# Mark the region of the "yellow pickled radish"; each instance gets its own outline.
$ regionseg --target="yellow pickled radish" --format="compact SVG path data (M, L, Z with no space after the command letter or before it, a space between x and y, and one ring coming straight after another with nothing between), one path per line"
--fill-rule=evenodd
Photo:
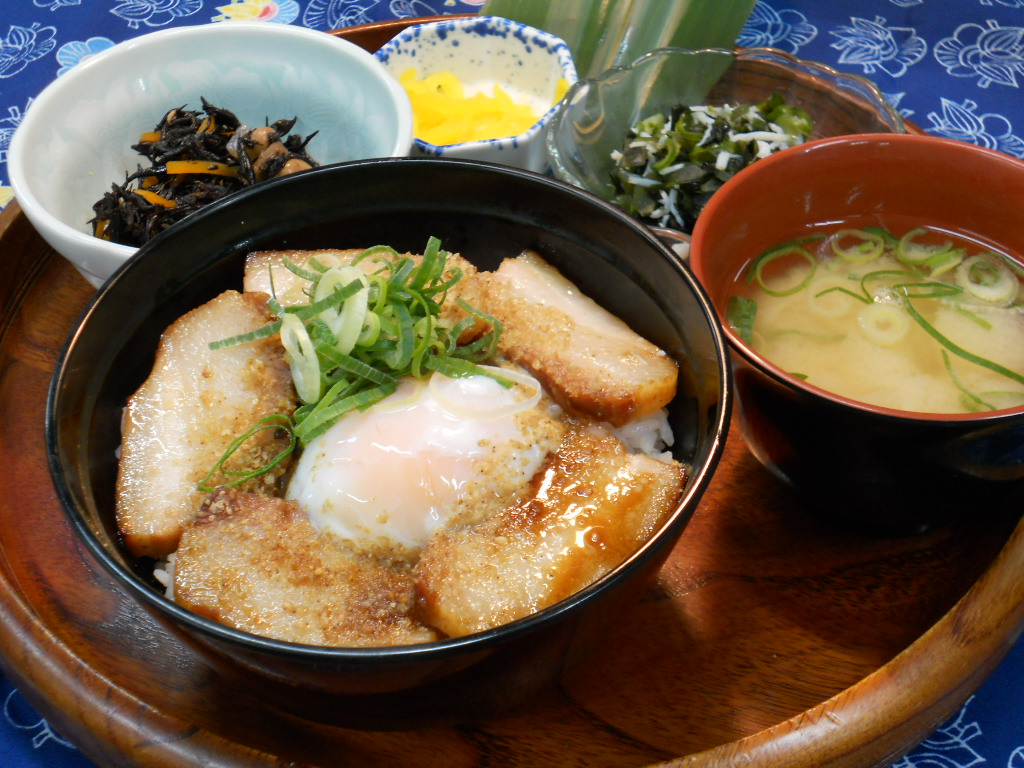
M419 80L417 70L411 68L404 71L398 78L412 101L414 120L414 135L421 140L437 145L442 145L513 136L527 131L540 118L529 105L519 104L499 85L494 84L491 95L483 93L467 96L462 84L454 74L446 71ZM564 88L558 88L557 99L564 95Z

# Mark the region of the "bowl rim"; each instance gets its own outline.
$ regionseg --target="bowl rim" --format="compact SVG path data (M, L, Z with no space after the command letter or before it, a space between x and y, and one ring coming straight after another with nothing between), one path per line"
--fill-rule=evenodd
M431 32L457 30L461 32L473 33L482 28L505 27L516 31L515 37L528 44L530 40L543 40L559 61L561 76L570 85L561 100L557 101L525 131L509 136L440 145L413 136L413 144L421 151L438 157L455 149L471 149L489 147L501 148L510 144L514 146L527 141L544 131L571 89L579 80L571 49L563 39L549 32L509 18L491 15L479 15L430 21L406 27L372 55L384 64L394 49L421 36L424 31Z
M829 402L854 412L882 419L921 423L982 423L998 421L1024 414L1024 405L990 411L966 413L933 413L898 409L868 403L834 393L798 378L753 350L720 315L724 334L731 349L742 357L746 363L788 389ZM928 134L890 133L867 133L821 138L780 151L744 168L722 186L707 205L716 209L727 204L736 179L756 178L772 171L777 163L788 162L787 157L830 150L834 147L868 143L875 145L896 144L929 145L947 152L985 156L989 161L1018 169L1018 173L1024 175L1024 161L999 151L961 141ZM699 281L703 282L705 228L699 216L694 230L690 255L692 268Z
M330 47L341 55L363 63L368 71L376 73L380 84L394 105L398 119L396 140L392 148L393 153L407 154L412 142L412 110L406 93L373 55L354 43L336 35L305 27L256 21L207 22L206 23L161 29L124 40L88 58L48 83L34 99L12 137L8 151L8 173L11 186L22 210L35 226L52 232L76 248L104 251L114 257L127 260L138 248L97 238L60 219L40 202L28 180L27 158L22 146L41 112L74 89L78 80L96 69L111 66L108 62L157 42L172 41L179 38L199 38L229 36L270 38L260 44L271 44L273 40L289 38L326 49Z
M716 354L719 395L717 406L706 428L711 436L705 461L693 470L671 515L621 563L588 586L537 612L482 632L413 645L353 647L307 645L260 636L230 627L188 610L141 581L130 569L123 568L99 540L68 489L72 482L61 462L59 431L54 420L64 379L68 374L68 360L84 327L102 301L147 254L168 238L162 233L143 246L92 295L75 323L58 356L48 388L45 413L45 437L50 472L61 507L86 548L129 594L141 599L161 616L168 617L193 631L216 640L273 655L286 655L312 661L365 661L371 659L400 662L427 654L448 657L468 648L477 651L495 649L516 638L528 636L607 589L623 583L635 569L642 567L663 536L671 536L674 529L686 526L722 457L732 415L733 383L728 347L719 318L707 293L683 259L661 241L655 233L600 197L537 172L495 163L458 158L394 157L366 159L326 165L298 174L273 179L220 200L194 213L187 221L198 221L245 202L249 198L272 193L277 186L288 187L314 175L344 173L346 168L428 163L436 167L460 167L525 179L530 183L557 189L559 193L584 199L616 218L660 252L670 266L691 289L693 297L705 317Z
M559 104L549 124L545 140L548 161L557 178L580 186L575 176L562 161L562 152L555 141L561 126L573 104L592 88L599 88L604 82L618 78L630 72L641 68L658 59L686 56L722 56L737 61L751 60L778 63L796 69L806 71L815 76L838 80L849 80L868 92L881 108L884 121L892 126L892 133L905 133L907 129L905 119L888 100L874 81L855 73L842 72L831 66L817 61L800 58L778 48L760 46L754 47L718 48L714 47L693 49L676 47L664 47L655 49L640 56L630 63L608 69L596 76L578 79L569 89Z

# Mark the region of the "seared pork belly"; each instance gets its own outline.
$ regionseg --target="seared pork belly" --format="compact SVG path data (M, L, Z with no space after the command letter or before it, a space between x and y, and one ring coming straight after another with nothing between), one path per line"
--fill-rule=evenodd
M660 349L633 331L628 325L592 300L535 252L526 252L513 259L505 259L494 273L481 273L465 289L462 296L478 309L493 316L504 324L498 352L531 371L544 385L553 398L568 410L619 426L632 419L647 416L667 405L675 395L678 371L675 362Z
M117 521L128 549L136 556L163 557L176 548L182 527L196 515L206 495L197 487L234 441L264 417L273 414L291 415L297 405L290 370L277 337L211 351L209 343L251 331L273 320L266 306L267 295L228 291L179 318L163 333L150 376L129 399L124 417L116 499ZM289 436L265 429L241 446L224 468L245 473L263 467L289 444ZM284 461L274 471L246 482L244 488L276 494L278 480L289 466Z
M287 306L308 301L307 290L310 282L297 275L285 266L286 260L303 267L312 259L327 267L349 266L365 249L321 250L261 251L250 253L246 261L243 288L246 292L261 292L274 295L282 305ZM452 254L446 261L446 279L452 277L454 268L461 270L463 277L448 294L441 308L440 317L456 323L465 317L467 313L458 305L458 300L467 283L476 275L476 267L459 254ZM363 272L370 274L381 269L381 264L376 257L369 257L356 264ZM422 259L422 255L406 253L399 256L411 258L417 265ZM474 332L479 333L485 330L481 322ZM471 338L473 331L466 335ZM379 254L386 258L387 254Z
M252 252L247 256L242 288L246 292L259 292L274 296L282 305L287 306L308 302L308 297L305 292L310 283L285 267L286 260L303 267L313 258L326 267L348 266L365 249L323 249L316 250L260 251ZM370 261L365 260L361 263L364 271L372 272L379 266Z
M421 598L425 621L451 636L461 636L489 629L534 613L586 587L619 564L653 533L677 504L685 480L683 468L678 463L660 461L645 454L629 454L621 442L602 427L574 427L544 470L536 476L533 496L477 524L438 532L429 542L416 566L417 588Z
M409 613L414 603L414 586L408 570L385 567L352 554L315 529L297 503L224 488L213 493L194 522L186 528L174 560L174 598L180 605L224 624L262 636L304 644L353 647L413 644L434 641L437 634L413 620Z

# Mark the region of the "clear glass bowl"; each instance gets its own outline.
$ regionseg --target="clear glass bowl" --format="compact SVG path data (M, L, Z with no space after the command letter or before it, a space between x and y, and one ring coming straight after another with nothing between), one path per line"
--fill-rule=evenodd
M906 132L902 118L872 82L860 76L843 74L823 64L801 60L782 51L768 48L687 50L666 47L647 54L629 66L612 69L595 78L581 79L571 88L554 116L545 139L550 165L555 177L614 202L612 151L621 148L630 128L640 119L678 105L759 103L778 91L788 103L805 109L815 123L811 139L858 133Z

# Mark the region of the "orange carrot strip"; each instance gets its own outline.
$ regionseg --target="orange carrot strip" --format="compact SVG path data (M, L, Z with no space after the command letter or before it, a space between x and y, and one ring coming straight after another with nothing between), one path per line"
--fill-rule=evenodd
M239 175L236 167L223 163L200 160L176 160L166 162L167 173L171 175L193 173L207 174L234 177Z
M160 140L161 136L161 132L157 130L145 132L140 135L140 143L154 143Z
M142 197L151 203L165 207L171 208L177 206L177 203L158 194L149 190L143 189L138 189L133 192Z

